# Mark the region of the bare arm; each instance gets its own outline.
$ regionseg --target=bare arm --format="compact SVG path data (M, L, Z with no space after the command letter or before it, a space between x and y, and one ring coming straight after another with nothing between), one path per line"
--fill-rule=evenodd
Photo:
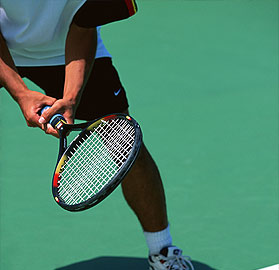
M7 44L0 31L0 85L4 86L13 98L19 105L22 111L28 125L33 127L38 126L42 128L42 125L38 122L39 118L38 111L45 105L52 105L55 101L55 99L47 96L35 91L31 91L26 85L18 73L13 60L8 49Z
M3 36L1 32L0 33L0 84L6 88L7 90L16 101L20 98L21 95L25 93L28 89L22 79L17 72L17 70L14 63L7 46Z
M52 115L59 112L63 114L68 123L73 123L76 109L79 103L82 94L83 88L89 75L94 62L97 43L97 39L96 28L82 28L72 23L67 36L65 48L65 78L63 99L57 100L50 109L44 112L41 119L42 123L46 123ZM57 132L49 126L48 127L46 132L56 136L57 136Z

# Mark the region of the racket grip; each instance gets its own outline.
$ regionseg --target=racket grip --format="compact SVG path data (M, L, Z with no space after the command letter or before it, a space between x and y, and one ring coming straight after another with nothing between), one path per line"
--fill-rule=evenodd
M53 128L60 129L61 126L65 123L66 123L66 121L64 117L62 117L64 116L60 114L56 114L54 115L53 115L49 121L49 124L51 124ZM45 106L40 112L40 116L45 110L47 110L52 107L48 106Z

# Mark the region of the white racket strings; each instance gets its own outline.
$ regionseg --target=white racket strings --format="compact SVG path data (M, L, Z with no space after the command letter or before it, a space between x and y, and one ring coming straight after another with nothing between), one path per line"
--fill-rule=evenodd
M81 203L92 197L108 184L119 171L120 169L126 161L133 147L135 139L135 132L133 127L127 120L117 118L106 121L102 120L101 124L91 131L76 144L69 158L63 166L60 176L58 191L60 196L68 205L72 205Z

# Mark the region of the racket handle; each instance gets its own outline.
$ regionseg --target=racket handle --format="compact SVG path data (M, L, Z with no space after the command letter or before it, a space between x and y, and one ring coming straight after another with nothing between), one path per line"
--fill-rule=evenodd
M49 119L49 124L51 124L53 128L59 129L63 126L62 125L66 123L66 121L64 117L62 116L64 115L59 114L55 114L55 116L54 114L50 120ZM50 109L48 108L52 108L49 106L45 106L40 112L41 115L44 111Z

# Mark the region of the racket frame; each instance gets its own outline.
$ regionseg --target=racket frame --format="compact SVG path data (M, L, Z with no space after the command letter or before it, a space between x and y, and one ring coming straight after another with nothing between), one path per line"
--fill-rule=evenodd
M55 200L61 207L68 211L75 212L85 210L92 207L96 205L106 198L110 194L114 191L117 186L119 185L130 170L134 163L140 151L141 146L142 142L142 133L139 124L131 117L125 114L119 113L116 113L104 116L92 121L87 122L78 124L67 124L62 116L52 120L51 124L56 127L60 135L59 148L58 158L53 177L52 186L52 193ZM94 196L81 203L70 205L66 203L59 195L58 189L59 187L59 175L63 170L63 166L68 159L69 155L68 154L75 146L83 136L84 134L98 126L102 120L107 121L118 117L122 118L126 118L134 126L135 134L134 144L132 149L124 165L122 165L121 170L118 171L109 182L102 187L101 191L96 193ZM67 143L67 134L71 131L81 131L72 141L68 147Z

